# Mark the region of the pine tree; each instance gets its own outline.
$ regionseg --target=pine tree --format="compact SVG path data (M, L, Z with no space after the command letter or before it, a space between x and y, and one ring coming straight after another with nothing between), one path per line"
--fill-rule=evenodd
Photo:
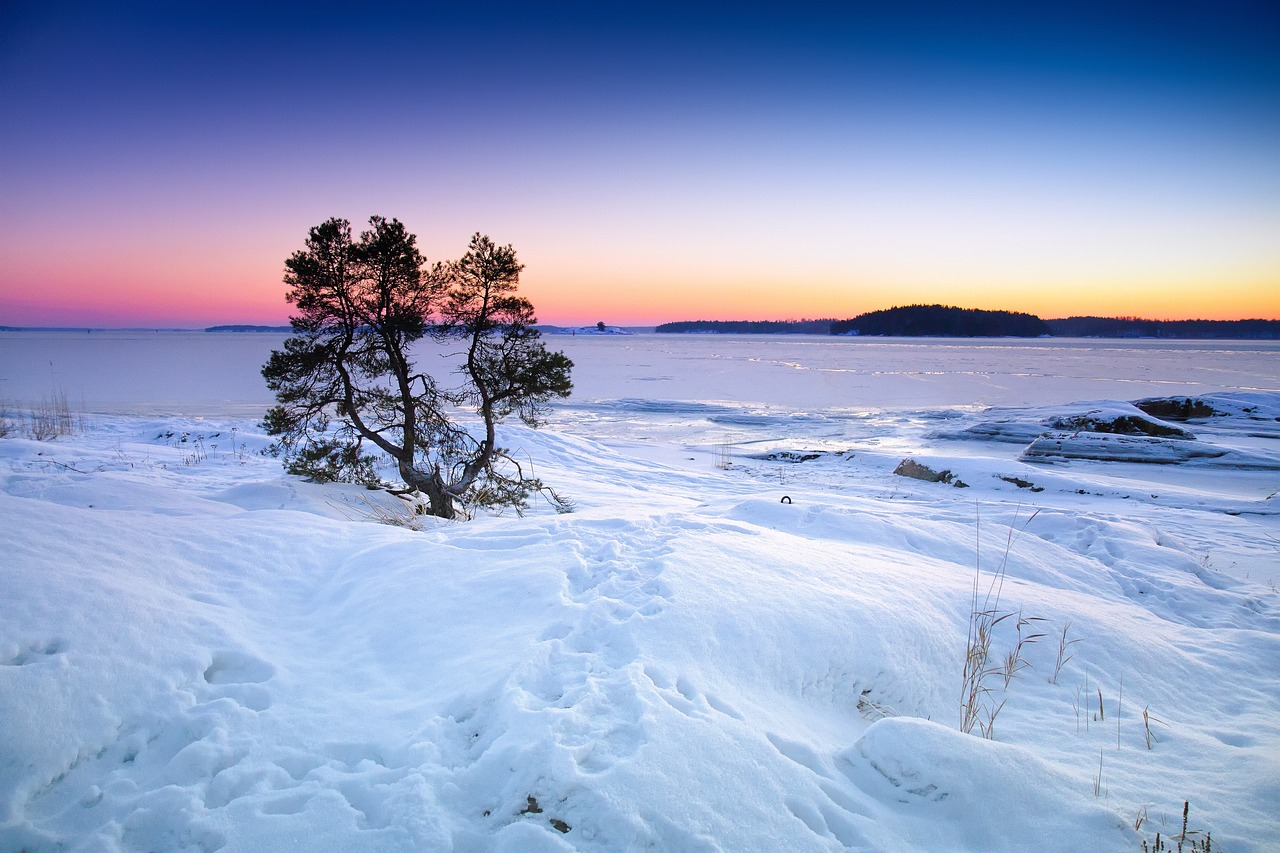
M310 230L305 247L286 260L287 299L298 308L283 350L273 351L262 372L277 401L263 421L289 471L316 480L358 482L424 498L428 514L456 518L468 507L487 505L525 508L534 492L546 496L557 509L569 510L569 503L524 470L523 466L497 445L496 425L512 414L531 426L539 426L549 400L570 395L572 362L561 353L547 351L540 338L531 303L516 294L521 267L511 246L500 247L477 233L459 261L428 266L402 223L375 216L356 242L347 221L333 218ZM458 387L445 387L415 366L409 349L426 336L459 342L466 352ZM374 470L378 451L393 460L402 485L383 483ZM446 409L473 412L476 421L469 425L452 421Z

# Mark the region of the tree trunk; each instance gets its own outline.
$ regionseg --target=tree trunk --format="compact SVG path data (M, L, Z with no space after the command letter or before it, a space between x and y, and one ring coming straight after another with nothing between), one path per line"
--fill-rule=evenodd
M428 513L434 516L449 520L456 519L457 513L452 494L442 489L426 492L428 499Z
M437 474L426 474L416 469L412 464L399 460L398 465L400 476L407 485L426 497L429 515L450 520L457 518L457 512L454 495Z

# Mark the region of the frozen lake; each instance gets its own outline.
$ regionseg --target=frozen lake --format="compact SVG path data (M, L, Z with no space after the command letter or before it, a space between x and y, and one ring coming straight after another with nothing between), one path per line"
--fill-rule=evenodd
M1134 400L1141 397L1246 390L1280 391L1280 342L1039 339L912 339L650 334L627 336L547 336L549 347L562 350L575 361L573 406L623 400L715 402L750 408L772 407L799 412L913 410L937 408L1059 404L1094 399ZM56 387L87 412L254 416L273 402L258 372L272 348L280 348L284 335L255 333L150 332L0 332L0 399L21 405L39 401ZM440 351L426 344L421 364L428 368Z

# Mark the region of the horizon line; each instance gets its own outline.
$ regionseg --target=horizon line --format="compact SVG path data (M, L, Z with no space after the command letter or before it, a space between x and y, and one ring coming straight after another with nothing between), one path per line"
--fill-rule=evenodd
M0 323L0 331L33 332L205 332L213 330L290 330L290 323L221 322L213 324L188 326L164 325L11 325ZM1191 318L1175 319L1162 319L1132 315L1114 316L1076 314L1064 317L1037 318L1047 322L1075 319L1092 319L1139 323L1217 323L1280 322L1280 318L1254 317L1242 317L1230 319ZM843 322L833 317L762 319L696 319L666 320L654 323L606 323L607 327L627 329L655 329L660 326L684 323L760 323L793 324L829 322ZM531 325L535 328L594 328L598 323L568 323L538 322ZM859 316L894 309L878 309ZM931 306L893 306L898 307L940 307ZM1027 313L993 311L989 313ZM961 309L966 310L987 310L983 309Z

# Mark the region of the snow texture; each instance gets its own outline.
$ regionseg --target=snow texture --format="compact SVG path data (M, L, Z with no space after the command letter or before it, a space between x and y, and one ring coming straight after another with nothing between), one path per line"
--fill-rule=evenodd
M1163 371L1186 381L1134 382L1134 399L1191 395L1212 405L1215 415L1167 421L1121 399L1095 399L1095 380L1072 374L1094 351L1072 344L1067 368L987 398L998 410L958 401L952 375L897 377L897 386L918 384L918 408L895 385L862 384L877 371L925 361L1013 377L1039 349L922 342L886 350L855 339L806 355L802 341L712 340L649 336L560 338L583 381L546 431L507 427L502 443L529 455L540 476L577 500L576 514L489 515L461 524L402 514L403 527L377 522L401 506L386 494L284 476L250 410L262 398L255 369L276 337L118 336L99 344L17 332L0 336L10 417L35 404L52 383L94 400L75 434L38 442L13 431L0 445L0 850L861 851L1128 851L1179 828L1184 800L1194 828L1212 831L1215 851L1275 851L1280 815L1280 383L1274 349L1229 350L1238 373L1201 383L1196 369L1214 357L1182 346L1109 355L1103 379ZM991 740L959 732L961 675L977 567L981 589L1003 568L1000 610L1034 618L1046 636L1023 649L1028 668L990 683L1000 709ZM207 388L196 381L172 397L171 377L111 373L89 354L133 365L164 354L162 362L191 376L228 370ZM1094 424L1131 416L1188 431L1184 437L1098 431ZM906 456L964 480L967 490L891 474ZM999 624L993 651L1003 655L1017 641L1013 618ZM778 378L818 373L822 380L801 389ZM1105 441L1139 450L1076 453Z

